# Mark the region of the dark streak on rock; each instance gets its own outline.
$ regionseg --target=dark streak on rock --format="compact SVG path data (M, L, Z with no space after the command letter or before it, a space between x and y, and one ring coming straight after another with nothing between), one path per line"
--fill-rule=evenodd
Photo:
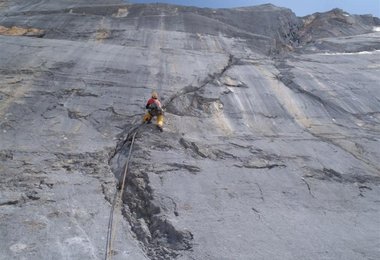
M132 126L129 130L125 131L125 130L120 134L119 135L119 141L120 139L122 140L118 142L115 148L112 152L109 158L109 165L111 161L111 160L120 152L127 143L127 142L131 141L133 133L138 130L141 125L136 125L138 126Z
M279 167L277 168L283 168L288 167L284 164L272 164L260 165L244 164L240 166L238 165L234 165L241 168L242 167L252 169L271 169Z
M356 174L342 174L338 172L333 169L327 168L323 168L322 170L312 169L312 174L303 176L306 178L311 178L315 179L335 182L342 183L358 183L363 184L370 183L376 185L380 185L380 176L369 175L354 173Z
M126 186L124 192L123 201L125 206L122 212L130 224L133 232L142 243L150 259L173 259L177 257L180 251L189 250L192 248L192 244L193 236L191 232L186 230L177 230L173 224L168 220L160 206L155 200L153 194L153 190L150 185L149 174L149 163L133 162L132 160L130 169L127 174L126 179ZM121 139L112 153L108 161L115 176L119 179L124 168L125 158L128 157L131 135L139 129L139 125L133 127L121 134ZM178 170L185 169L191 173L195 173L200 171L199 167L185 164L173 163L168 165L173 167ZM140 160L149 161L149 153L140 151L143 156ZM174 206L173 215L179 216L176 204L174 200L170 198ZM134 149L134 153L139 153L140 147L136 143Z
M193 174L195 174L199 172L200 172L200 168L197 166L185 164L177 163L171 163L167 164L170 166L177 167L179 169L184 169L188 171Z
M364 195L365 191L373 190L372 189L372 188L368 186L364 185L359 185L359 196L361 197L365 197Z
M315 198L311 191L311 188L309 183L303 178L300 179L306 184L310 195L314 198Z
M258 188L260 192L261 197L260 197L263 202L264 200L263 192L259 184L257 183L255 183Z
M283 62L276 65L278 66L276 66L281 72L280 74L276 75L276 79L281 82L288 88L293 91L293 92L302 94L314 101L324 106L328 111L337 113L347 115L355 116L343 108L332 102L328 100L323 99L317 95L311 92L306 90L301 86L294 81L295 77L291 71L291 67Z
M260 214L260 213L256 208L252 207L252 210L258 214Z
M19 203L19 200L8 200L10 201L1 202L0 205L1 206L14 205Z
M0 160L2 161L13 160L13 152L9 150L3 150L1 151L0 152Z
M200 90L209 84L213 82L219 78L222 77L225 72L238 62L238 61L233 55L229 55L229 59L226 66L223 67L221 71L207 76L201 83L198 87L194 86L187 86L182 89L170 97L168 99L163 105L163 108L170 108L171 103L176 99L186 94L196 92Z
M203 158L207 158L208 156L201 152L199 146L194 142L190 142L184 139L185 138L180 138L179 142L185 149L189 149L195 153L196 154Z
M87 119L89 115L82 115L80 112L71 110L69 109L67 109L68 115L69 118L72 119Z

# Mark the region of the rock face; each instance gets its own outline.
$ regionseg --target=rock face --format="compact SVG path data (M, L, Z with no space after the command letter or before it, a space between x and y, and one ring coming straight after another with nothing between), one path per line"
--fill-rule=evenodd
M204 9L159 4L133 5L116 1L96 1L21 0L0 2L0 259L104 259L110 210L127 159L131 155L122 204L115 211L115 237L112 249L114 259L379 259L380 223L379 213L380 177L379 149L380 129L380 33L373 29L379 26L379 19L368 16L353 16L339 9L298 19L290 10L269 5L232 9ZM164 133L157 131L153 124L140 126L145 103L153 89L158 91L166 111ZM131 154L132 135L137 131Z
M344 36L348 36L361 34L372 30L373 26L380 25L380 21L378 17L373 17L370 15L351 15L347 13L340 9L334 9L330 11L325 13L316 13L312 15L307 16L302 19L302 26L300 34L303 42L321 38Z

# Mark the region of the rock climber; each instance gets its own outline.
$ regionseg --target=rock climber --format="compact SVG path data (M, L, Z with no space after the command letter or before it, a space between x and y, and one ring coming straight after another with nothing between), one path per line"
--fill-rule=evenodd
M146 105L147 112L144 116L144 122L149 123L150 123L153 117L156 116L157 118L157 126L160 131L163 131L163 119L164 121L163 110L160 101L158 100L158 96L157 92L153 91L151 97L148 101Z

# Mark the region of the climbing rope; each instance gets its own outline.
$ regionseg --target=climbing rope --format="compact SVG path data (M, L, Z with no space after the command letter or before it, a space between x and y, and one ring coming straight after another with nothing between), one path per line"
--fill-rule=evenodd
M111 208L109 220L107 234L107 240L106 249L105 260L110 260L112 259L113 249L113 242L115 238L115 231L117 224L118 220L117 218L114 222L114 215L115 209L120 208L122 204L122 200L125 186L129 163L130 161L134 143L137 132L137 131L141 125L136 128L132 129L133 134L128 156L127 161L126 161L122 180L120 190L116 191ZM128 137L127 140L129 139Z

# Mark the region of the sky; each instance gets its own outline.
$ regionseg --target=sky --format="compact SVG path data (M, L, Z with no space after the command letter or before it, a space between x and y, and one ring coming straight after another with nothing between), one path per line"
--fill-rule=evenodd
M290 8L297 16L303 16L318 12L323 12L328 11L334 8L339 8L351 14L371 14L380 18L380 0L163 0L159 1L139 0L133 0L127 2L140 3L152 3L162 2L180 5L184 5L215 8L226 8L258 5L267 3L271 3L277 6Z

